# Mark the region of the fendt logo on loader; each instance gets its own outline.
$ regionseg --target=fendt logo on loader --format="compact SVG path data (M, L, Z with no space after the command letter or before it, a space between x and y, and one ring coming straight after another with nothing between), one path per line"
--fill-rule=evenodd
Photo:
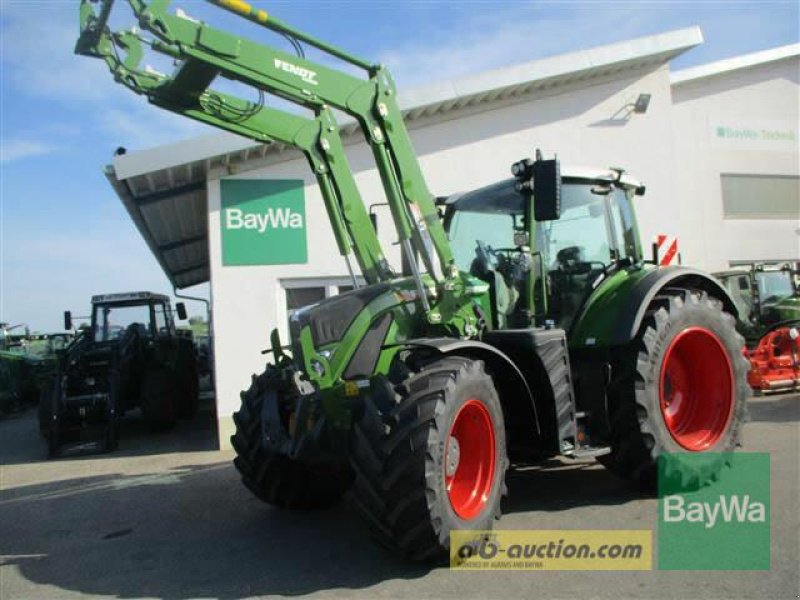
M314 85L318 85L317 74L315 71L275 58L274 61L274 65L276 68L299 77L305 82Z

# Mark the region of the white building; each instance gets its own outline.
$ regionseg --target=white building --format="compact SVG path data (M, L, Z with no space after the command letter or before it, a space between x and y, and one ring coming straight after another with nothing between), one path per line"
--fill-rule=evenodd
M508 177L510 164L541 149L547 154L557 153L564 165L622 166L647 185L647 195L637 199L639 224L645 246L657 233L678 237L682 262L714 271L745 260L800 260L800 170L798 166L798 126L800 45L789 46L670 74L669 61L703 42L697 27L530 62L402 93L399 98L430 189L439 196L465 190ZM261 145L224 133L116 157L106 174L171 282L180 289L210 280L215 339L217 403L221 445L227 446L240 389L248 387L251 373L262 371L269 333L276 326L286 336L287 311L335 293L349 282L345 264L338 254L316 182L299 152L276 145ZM295 180L307 250L290 258L293 264L279 264L281 257L269 252L244 266L224 242L221 209L239 184L221 183L233 180L256 181L254 189L278 180ZM361 194L369 204L382 204L384 195L368 149L349 124L341 129ZM380 236L395 266L400 265L388 211L376 205ZM651 95L646 113L635 113L631 108L642 93Z

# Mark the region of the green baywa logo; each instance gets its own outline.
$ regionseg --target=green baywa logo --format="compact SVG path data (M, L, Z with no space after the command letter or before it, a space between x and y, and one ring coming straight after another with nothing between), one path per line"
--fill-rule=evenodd
M671 495L663 498L663 522L678 522L703 523L706 529L713 528L720 518L726 523L739 522L763 523L766 519L766 508L763 502L752 501L749 495L740 496L736 495L730 496L720 495L718 502L687 502L682 495Z
M263 213L246 213L242 210L237 208L225 209L225 228L229 230L254 230L260 233L265 233L267 228L278 229L301 229L303 225L303 216L299 213L293 211L289 208L276 208L270 207Z

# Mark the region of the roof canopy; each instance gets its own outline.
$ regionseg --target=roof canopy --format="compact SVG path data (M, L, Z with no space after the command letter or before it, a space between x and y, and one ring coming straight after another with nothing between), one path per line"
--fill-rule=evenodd
M168 278L177 289L209 281L209 274L206 176L214 167L229 167L239 172L259 167L259 159L286 151L286 147L279 144L261 144L227 133L219 133L139 152L117 156L106 169L106 175ZM560 87L611 76L622 76L625 72L660 66L703 41L701 29L693 27L511 66L400 93L399 100L407 122L433 118L468 107L489 107L494 103ZM354 135L357 126L351 119L342 119L342 138Z

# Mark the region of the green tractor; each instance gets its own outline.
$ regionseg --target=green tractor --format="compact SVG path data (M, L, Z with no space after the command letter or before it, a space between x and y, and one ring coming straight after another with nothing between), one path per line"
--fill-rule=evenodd
M64 448L88 445L106 451L116 450L118 443L118 421L127 412L139 407L144 418L153 428L164 429L174 425L176 418L190 418L197 410L199 393L197 368L191 339L177 334L169 297L149 292L131 292L92 296L91 325L83 330L67 347L58 353L56 372L40 397L39 414L40 430L47 442L49 457L59 456ZM71 311L64 313L64 326L67 331L73 328ZM186 319L185 307L179 302L176 307L179 318Z
M340 252L351 269L353 256L366 285L296 311L290 319L290 341L271 333L270 363L243 394L232 441L243 483L267 504L287 508L321 507L337 502L347 491L378 540L413 560L437 559L446 554L452 530L488 530L499 515L507 470L556 456L596 459L621 476L653 489L658 457L668 452L706 459L681 462L667 475L689 485L701 485L721 470L725 455L739 444L749 394L742 338L735 329L737 306L719 282L701 271L681 266L661 268L645 260L634 214L634 198L646 189L621 170L571 171L540 155L512 164L512 177L472 192L437 199L429 192L396 101L394 82L386 69L316 39L239 0L212 2L289 39L297 55L220 31L182 12L169 13L167 1L128 0L141 28L112 34L107 27L112 1L106 0L96 12L87 0L81 4L81 34L75 51L105 60L117 80L157 106L256 140L293 146L305 155L318 182ZM404 258L399 274L387 262L349 168L332 108L345 112L358 122L376 162ZM138 66L146 46L177 61L178 69L170 77ZM218 77L246 84L257 90L259 101L249 102L210 87ZM351 65L347 73L304 58L303 43ZM262 100L267 93L309 109L310 117L275 109Z
M56 349L65 346L71 336L67 334L30 334L24 324L11 326L6 323L0 323L0 416L20 410L28 405L35 404L43 386L52 374L55 362ZM27 331L23 334L15 334L11 332L23 326Z
M797 274L789 263L774 264L754 263L749 267L714 273L715 277L721 282L737 305L739 316L737 327L750 347L755 346L764 335L773 329L799 323L800 319L800 293L795 280Z

